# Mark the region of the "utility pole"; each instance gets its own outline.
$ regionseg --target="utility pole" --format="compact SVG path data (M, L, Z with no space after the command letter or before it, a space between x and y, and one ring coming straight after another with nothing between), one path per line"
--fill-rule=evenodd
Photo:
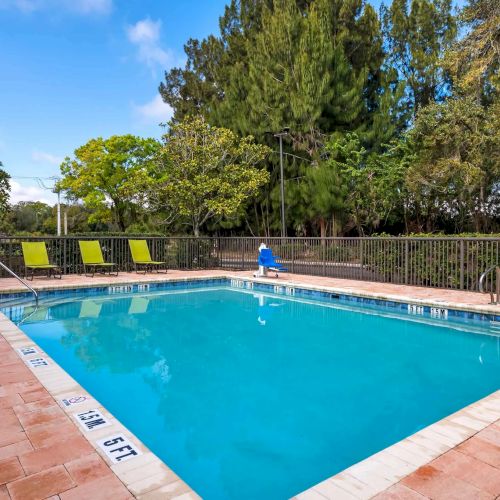
M57 193L58 200L57 203L57 236L61 236L61 214L60 195L60 190L58 190Z
M285 202L284 179L283 154L283 137L288 135L290 129L286 128L280 132L273 135L279 138L280 152L280 183L281 205L281 235L283 238L286 237L286 232L285 209Z

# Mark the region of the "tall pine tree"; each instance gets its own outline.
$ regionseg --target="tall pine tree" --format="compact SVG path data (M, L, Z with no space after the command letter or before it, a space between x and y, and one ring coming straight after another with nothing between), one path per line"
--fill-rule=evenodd
M422 107L436 101L444 99L449 91L449 77L440 63L440 59L446 49L450 47L455 38L457 30L456 20L452 13L452 0L411 0L410 6L407 0L393 0L390 6L382 8L384 31L388 56L388 64L396 69L407 84L407 108L415 113Z

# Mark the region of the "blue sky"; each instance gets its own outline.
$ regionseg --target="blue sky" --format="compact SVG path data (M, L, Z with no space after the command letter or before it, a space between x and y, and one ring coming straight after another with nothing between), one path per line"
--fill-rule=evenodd
M54 202L54 194L40 188L34 180L15 178L25 176L49 177L59 174L59 165L63 158L93 137L129 133L144 136L160 136L162 131L158 124L169 120L170 110L161 100L157 90L165 69L183 64L184 58L183 45L190 37L202 38L211 33L218 33L218 18L223 12L227 0L0 0L0 158L6 170L13 176L11 202L32 199ZM379 6L381 0L371 0L374 5Z
M183 45L189 37L199 38L218 31L218 17L223 11L226 0L0 0L0 160L12 177L29 176L47 177L59 174L59 162L92 137L129 133L145 136L161 136L159 123L168 121L170 109L159 99L157 90L165 69L182 64L184 58ZM52 194L39 188L35 180L13 178L12 202L27 199L55 200Z

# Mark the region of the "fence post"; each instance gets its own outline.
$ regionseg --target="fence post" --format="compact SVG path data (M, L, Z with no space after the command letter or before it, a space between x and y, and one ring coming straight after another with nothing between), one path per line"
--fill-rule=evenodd
M68 273L67 264L67 238L64 237L63 240L63 274L70 274Z
M323 269L323 276L326 276L326 245L324 244L324 240L322 240L323 244L322 245L322 251Z
M216 237L215 239L214 237L214 243L216 246L216 251L218 268L222 268L222 264L220 256L220 237Z
M495 302L497 305L500 304L500 266L497 266L495 270L495 277L496 281L495 285L496 293L496 302Z
M360 265L361 275L361 279L363 279L363 269L364 251L364 246L363 244L364 240L362 239L360 239Z
M465 273L464 264L464 239L460 240L460 289L463 290L464 288L464 271Z
M295 246L293 241L292 239L291 246L291 272L293 275L294 271L294 267L295 255L294 246Z
M405 252L404 256L405 276L405 284L408 285L409 283L409 243L408 239L405 239Z
M244 238L241 242L242 262L241 263L242 270L245 270L245 242Z

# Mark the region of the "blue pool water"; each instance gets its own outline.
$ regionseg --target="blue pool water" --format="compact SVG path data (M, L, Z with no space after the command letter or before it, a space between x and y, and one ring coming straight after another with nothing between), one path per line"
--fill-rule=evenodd
M363 313L333 305L218 287L211 289L95 297L63 301L39 310L20 327L198 493L205 499L286 499L299 492L486 395L500 388L500 341L499 336L474 334L447 327L382 316L375 307Z

